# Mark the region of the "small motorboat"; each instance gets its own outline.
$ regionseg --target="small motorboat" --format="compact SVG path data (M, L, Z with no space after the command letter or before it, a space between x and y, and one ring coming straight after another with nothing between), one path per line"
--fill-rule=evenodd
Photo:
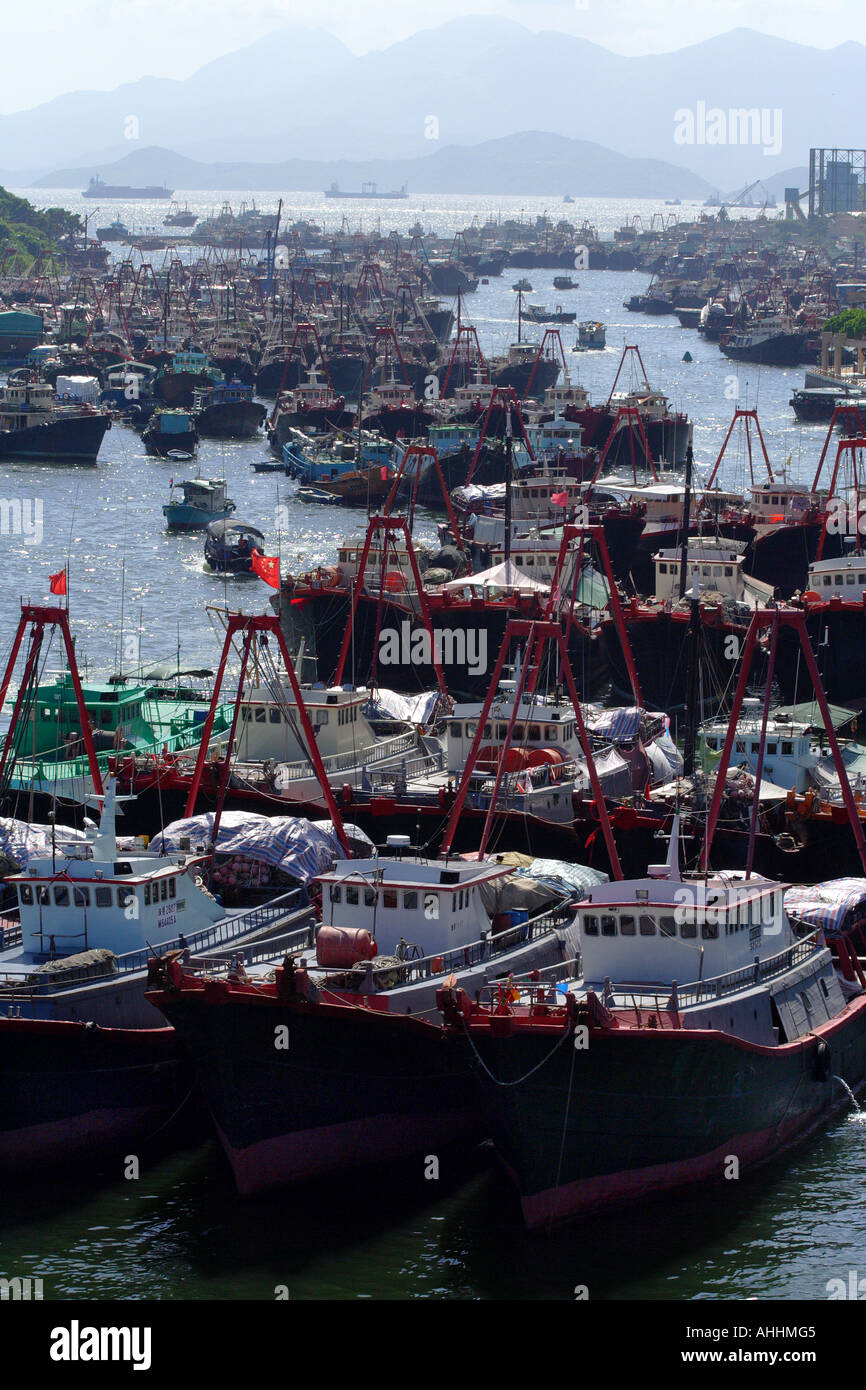
M177 449L172 449L167 453L166 458L174 462L181 463L187 463L192 462L194 457L192 453Z
M284 462L275 460L264 460L251 463L251 466L256 473L282 473L286 474L288 470Z
M212 522L228 518L236 509L236 504L226 496L226 482L222 480L209 480L199 478L191 480L183 480L176 486L172 479L169 502L162 507L167 527L174 530L203 530ZM178 488L183 496L178 497Z
M265 535L256 527L244 522L227 519L213 521L207 525L204 553L206 565L214 572L232 574L252 573L252 554L254 550L264 553Z
M533 293L533 288L528 279L524 277L512 285L513 291L518 292Z
M301 487L296 491L296 496L299 501L329 505L339 504L341 500L338 496L320 489L309 487Z

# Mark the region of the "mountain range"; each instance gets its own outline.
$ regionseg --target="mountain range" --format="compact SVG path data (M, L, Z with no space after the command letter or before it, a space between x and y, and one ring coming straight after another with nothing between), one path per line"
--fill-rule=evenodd
M723 190L803 164L810 144L850 144L860 126L859 96L866 49L853 41L822 50L742 28L666 54L622 56L575 35L533 30L495 16L466 16L359 57L324 30L289 26L206 65L183 81L147 77L109 92L71 92L27 111L0 116L0 142L6 182L28 182L66 168L106 169L131 152L161 146L200 163L281 164L286 161L375 163L412 161L455 148L486 148L489 142L539 129L587 146L601 146L629 159L650 159L681 167ZM774 135L739 144L726 124L725 143L714 143L700 112L754 109L764 112ZM683 112L695 114L694 143L678 143L685 137ZM426 162L432 178L437 164Z

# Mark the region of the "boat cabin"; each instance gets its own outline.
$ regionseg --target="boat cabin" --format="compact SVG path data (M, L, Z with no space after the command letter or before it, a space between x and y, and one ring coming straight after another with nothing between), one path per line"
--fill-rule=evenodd
M696 578L701 590L709 590L738 601L742 599L744 591L743 565L745 556L733 545L716 542L711 538L704 538L698 541L690 540L688 544L687 575L686 590L690 589ZM681 552L679 547L660 549L653 557L655 572L655 597L664 602L679 599Z
M236 737L237 758L242 762L260 762L271 759L281 763L307 760L307 748L295 698L289 685L280 685L280 698L276 700L268 687L254 687L246 694L240 709ZM329 689L304 688L302 692L305 707L315 734L317 746L324 759L344 754L354 755L361 749L376 744L376 735L363 712L371 693L365 688L350 689L335 687Z
M404 857L357 859L337 862L331 871L317 877L323 893L322 912L323 925L351 930L367 929L378 944L379 955L405 955L406 946L420 957L472 944L491 931L492 923L481 892L512 872L511 867L456 859L428 860L408 854ZM388 845L393 849L402 837L391 837Z
M866 555L852 555L847 557L813 562L809 567L807 589L826 601L836 598L861 602L866 594Z

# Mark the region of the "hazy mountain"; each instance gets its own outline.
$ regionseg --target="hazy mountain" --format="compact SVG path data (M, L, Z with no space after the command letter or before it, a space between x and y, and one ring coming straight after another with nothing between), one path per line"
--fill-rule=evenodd
M114 163L98 165L98 172L107 182L137 186L164 183L179 191L245 189L260 191L322 190L336 181L343 190L358 189L363 181L373 180L384 190L407 184L411 193L462 192L517 194L650 197L655 196L704 197L710 185L690 171L664 161L630 158L597 144L542 132L524 132L469 147L447 146L416 160L317 161L293 159L271 164L235 161L212 163L198 162L160 146L139 150ZM56 170L45 176L37 187L82 189L97 170L94 164Z
M468 16L419 33L382 50L356 56L324 31L288 27L205 66L184 82L147 78L108 93L76 92L26 112L0 118L0 147L27 168L109 161L130 152L123 125L128 116L137 117L140 146L164 145L203 162L417 158L451 145L469 146L541 126L553 133L618 149L628 156L657 158L692 169L722 190L802 164L812 143L853 143L860 127L859 99L866 48L851 42L826 51L742 29L666 54L626 58L573 35L533 31L497 17ZM731 129L730 111L765 111L765 133ZM677 143L675 132L689 138L686 112L694 117L693 143Z

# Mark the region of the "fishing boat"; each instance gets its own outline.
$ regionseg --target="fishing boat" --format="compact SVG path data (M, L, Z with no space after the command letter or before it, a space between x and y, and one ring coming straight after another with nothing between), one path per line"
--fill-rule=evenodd
M209 480L198 478L175 483L171 481L169 502L162 507L168 529L183 530L204 530L213 521L229 518L236 509L236 504L226 496L226 480ZM183 498L176 496L179 488Z
M198 442L198 433L194 417L188 410L174 408L156 408L142 431L142 437L147 453L152 456L165 458L171 453L191 454Z
M603 323L595 321L582 321L578 326L578 338L572 351L579 351L602 350L606 345L606 330Z
M250 1194L368 1165L411 1159L455 1144L466 1150L483 1137L469 1071L460 1065L464 1047L443 1035L435 1010L436 985L450 978L475 991L487 979L532 970L561 975L574 952L571 934L573 884L541 883L497 863L453 858L430 859L412 851L407 836L391 836L384 854L341 861L320 878L324 916L312 950L278 963L271 952L272 983L263 978L253 958L231 977L153 966L149 996L184 1039L240 1192ZM274 1048L275 1029L287 1028L291 1046ZM587 869L584 883L603 879Z
M298 945L309 942L313 918L306 891L298 889L251 910L227 913L201 881L207 854L204 844L194 852L156 853L140 842L119 840L116 833L117 795L111 779L98 799L102 806L99 825L73 841L53 830L46 848L7 880L16 893L17 913L0 921L0 994L5 1016L0 1019L0 1064L6 1095L0 1125L0 1169L21 1175L31 1166L93 1158L146 1139L171 1120L189 1097L192 1081L173 1030L155 1026L154 1012L144 997L148 957L154 949L180 953L231 949L246 940L281 933Z
M263 424L267 413L264 405L254 401L252 387L238 382L223 382L207 388L196 388L193 394L192 414L198 434L222 438L250 438L257 435Z
M119 242L125 240L129 235L129 230L120 219L117 219L106 227L97 228L97 237L102 242Z
M252 573L253 550L265 553L265 535L255 526L238 520L224 519L210 522L207 526L204 553L206 566L213 572L236 575Z
M178 203L172 202L168 213L164 219L165 225L173 226L190 227L194 226L198 219L198 215L190 211L187 203L181 209Z
M51 385L31 379L27 372L23 379L10 381L0 389L0 458L81 463L95 463L105 435L111 427L111 419L107 412L87 403L76 404L59 402Z
M561 991L548 984L489 984L476 1002L469 991L443 987L439 1004L453 1038L462 1040L498 1154L517 1188L526 1225L534 1228L663 1192L716 1183L775 1158L846 1108L866 1077L866 994L859 981L845 989L819 930L797 939L785 910L785 885L754 874L682 873L679 866L679 819L675 820L667 860L639 878L594 887L577 906L581 974Z

